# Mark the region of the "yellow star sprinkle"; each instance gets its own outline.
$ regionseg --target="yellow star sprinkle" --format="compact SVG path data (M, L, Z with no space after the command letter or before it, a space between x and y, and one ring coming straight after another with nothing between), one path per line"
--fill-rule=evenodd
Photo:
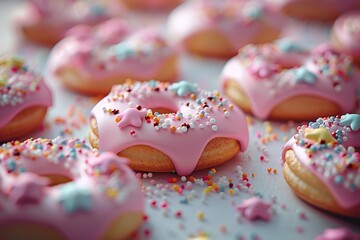
M316 129L305 129L305 138L313 140L317 143L324 143L328 144L330 143L332 144L336 142L336 141L332 136L328 130L324 128L320 128Z

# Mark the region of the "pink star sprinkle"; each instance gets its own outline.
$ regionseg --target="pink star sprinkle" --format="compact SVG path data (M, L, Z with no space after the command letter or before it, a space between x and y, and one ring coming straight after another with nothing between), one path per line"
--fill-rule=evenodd
M142 120L146 115L146 110L144 109L140 111L134 108L130 108L115 116L117 117L115 118L119 118L120 120L117 126L120 128L124 128L128 126L132 126L140 128L142 125Z
M271 220L272 217L270 213L271 205L271 204L264 201L258 197L253 197L243 201L242 203L236 206L236 208L242 215L245 219L252 221L257 219L261 219L267 221Z

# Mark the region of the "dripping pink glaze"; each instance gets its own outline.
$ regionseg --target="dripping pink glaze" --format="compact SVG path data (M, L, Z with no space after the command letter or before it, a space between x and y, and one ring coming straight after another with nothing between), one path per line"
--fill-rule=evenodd
M77 141L84 145L84 141L80 140L68 139L66 146L59 143L65 139L58 138L51 141L57 149L60 144L64 149L58 152L65 152L66 160L59 160L56 154L58 150L47 147L46 143L39 139L29 140L16 148L20 149L19 159L15 161L27 170L19 175L27 181L23 182L32 182L39 186L43 185L42 181L47 179L38 176L43 174L65 176L73 180L72 182L50 187L45 185L42 189L43 193L38 202L26 202L22 204L15 203L15 199L7 196L15 184L18 192L22 190L22 185L18 183L17 178L12 174L7 172L6 165L8 160L13 157L11 153L14 147L7 148L11 155L7 157L3 150L0 154L0 199L0 226L24 221L53 228L63 234L66 239L72 240L85 238L91 240L101 239L108 227L110 227L116 217L129 212L142 212L144 207L144 199L138 186L136 177L126 164L126 160L117 156L112 153L101 153L100 155L96 152L91 151L89 147L75 147L77 154L76 160L70 159L67 155L71 147L71 141ZM61 194L61 188L68 184L74 184L90 192L92 203L91 209L87 210L81 210L69 213L65 211L63 205L58 201ZM109 186L112 177L119 178L123 185L119 190L125 198L119 200L108 197L105 192L100 191L101 187ZM39 143L50 153L49 157L44 157L45 150L37 154L30 150L34 143ZM105 171L110 166L115 166L120 175L116 176ZM98 169L102 169L101 176L107 176L104 182L100 182L99 178L92 175L98 173ZM23 153L24 149L37 156L34 161L30 158L31 154Z
M68 69L75 68L91 80L97 82L107 77L115 75L125 76L127 75L143 79L151 79L163 64L176 54L175 50L171 49L157 31L149 28L138 31L131 31L126 23L118 19L111 19L93 28L86 26L79 26L75 27L69 31L69 35L55 46L49 58L48 65L49 70L56 75ZM115 56L115 49L118 44L126 44L131 45L135 44L141 48L148 47L150 52L145 57L142 52L134 53L135 57L127 57L120 59ZM135 51L133 46L128 48L132 51Z
M36 80L41 78L41 79L37 86L37 90L33 91L26 91L26 95L23 97L21 97L23 101L22 103L16 103L15 105L9 104L11 103L1 106L0 104L0 128L4 127L8 123L19 113L24 110L30 107L39 106L43 106L48 107L52 105L52 98L50 90L42 78L38 73L32 72L12 72L9 68L8 74L10 75L7 77L11 78L13 83L21 83L24 87L29 85ZM1 90L0 86L0 98L4 94Z
M349 80L344 81L340 81L341 91L337 91L328 77L319 73L319 67L314 63L312 58L318 56L327 51L336 51L325 45L321 45L312 52L303 51L301 52L284 52L278 49L277 45L262 45L263 50L256 50L261 49L252 45L245 46L244 51L255 49L255 59L251 59L243 58L240 51L239 55L234 57L227 62L222 72L221 77L222 87L230 79L237 81L249 99L253 114L260 119L266 119L274 107L280 103L292 97L304 95L309 95L321 97L338 104L341 109L342 113L350 112L355 109L356 101L356 94L355 90L359 84L358 78L359 74L354 68L353 74L349 76ZM294 77L292 73L293 69L280 71L282 65L298 67L303 66L307 68L311 73L315 74L317 79L314 84L300 83L295 83ZM261 78L254 72L258 67L273 72L268 76ZM272 71L275 65L278 67L279 71ZM269 94L273 90L275 94ZM342 59L347 58L342 55Z
M216 3L223 6L227 4L231 10L237 9L238 14L229 19L211 17L204 12L207 7L203 6L210 2L203 1L193 1L181 5L174 10L169 17L167 26L169 38L175 42L183 41L195 34L202 31L213 30L217 31L226 37L233 48L235 53L242 46L249 44L256 34L259 34L259 28L265 23L278 29L282 28L282 20L280 16L271 11L264 5L259 2L224 0ZM244 9L249 9L253 7L257 7L262 9L259 18L252 18L246 16ZM213 3L217 1L209 1Z
M360 56L360 10L358 11L354 11L341 15L335 22L332 30L334 35L339 43L341 50L351 55L356 57ZM357 24L357 29L352 29L351 25L355 25L353 24Z
M112 4L110 7L103 4L100 6L104 8L104 12L98 15L91 12L92 3L86 3L83 1L60 1L46 0L41 2L37 0L28 0L21 10L22 10L15 19L15 24L19 26L48 26L58 33L59 39L60 41L65 36L67 31L72 27L78 24L85 24L94 25L112 17L120 15L122 11L116 4Z
M222 110L216 110L208 114L217 121L218 131L213 131L210 126L205 126L202 130L197 126L201 123L205 125L207 120L203 118L199 121L195 121L196 127L190 129L185 133L173 133L169 130L170 125L180 127L182 123L191 122L185 117L189 114L195 115L197 109L191 109L185 105L188 102L194 105L194 101L189 96L181 97L170 91L161 90L160 92L150 90L146 83L137 83L130 94L124 88L119 92L126 95L126 99L115 101L111 100L112 93L103 99L92 109L90 117L94 117L97 121L99 137L99 149L102 151L111 151L117 153L129 147L137 145L145 145L156 148L164 153L171 158L176 170L179 175L188 175L194 170L203 151L208 142L217 137L224 137L236 139L240 142L242 151L246 150L248 143L248 131L244 115L239 109L235 108L227 111L231 112L229 117L224 117ZM157 108L164 108L182 112L185 118L179 121L168 118L170 122L167 129L154 129L153 122L148 123L143 119L141 127L135 127L131 125L123 127L119 127L115 120L116 116L105 113L103 108L110 109L118 109L120 113L129 109L129 103L135 106L138 105L148 109ZM204 91L197 90L198 98ZM135 131L136 135L130 135L131 131ZM156 83L162 90L163 87Z
M349 11L354 10L354 8L360 8L359 2L356 0L347 0L343 1L333 0L315 0L316 2L320 2L323 6L324 4L324 9L329 12L334 12L340 14ZM280 10L287 7L288 6L294 4L300 5L301 4L307 4L305 5L311 4L312 1L304 0L263 0L271 7L275 9L276 10Z
M306 151L308 149L298 144L298 140L293 136L284 146L282 152L282 160L285 161L285 155L288 150L293 150L298 160L303 166L305 168L313 174L319 179L320 179L334 197L340 206L344 208L349 209L358 206L360 203L360 190L359 186L356 190L352 191L343 186L343 184L337 184L334 179L334 177L326 178L321 171L317 171L317 167L312 167L312 159L320 160L321 161L325 161L324 156L329 153L333 155L334 157L332 164L340 159L339 155L334 152L334 147L312 153L312 157L310 159ZM327 128L330 133L334 132L338 129L343 130L347 138L348 139L341 144L346 148L350 146L358 148L360 141L360 130L355 131L349 130L345 127L343 127L338 125ZM336 175L342 175L345 180L348 174L354 174L354 178L360 174L360 169L355 169L353 170L345 170L343 173L337 170ZM299 139L304 139L305 137L299 134ZM359 159L357 163L359 166Z

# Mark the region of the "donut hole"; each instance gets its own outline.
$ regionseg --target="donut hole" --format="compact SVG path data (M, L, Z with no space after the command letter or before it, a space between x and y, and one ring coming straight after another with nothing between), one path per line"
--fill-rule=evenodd
M166 114L175 113L178 111L168 108L164 108L158 107L156 108L152 108L150 109L154 112L152 113L157 112L160 114Z
M50 187L59 185L67 183L72 181L74 180L67 176L57 175L52 175L48 174L50 175L39 175L42 177L47 178L49 182L48 185Z
M293 69L298 68L304 64L297 59L286 58L288 59L284 60L286 59L277 59L273 62L279 66L279 70L281 71Z

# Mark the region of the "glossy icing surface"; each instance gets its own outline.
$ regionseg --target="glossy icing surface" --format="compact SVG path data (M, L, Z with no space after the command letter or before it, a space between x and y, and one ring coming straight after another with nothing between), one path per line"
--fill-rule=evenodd
M15 58L9 58L7 59L0 59L0 129L4 126L19 113L25 109L34 106L43 106L47 107L52 105L52 100L51 93L44 81L42 75L28 68L22 60Z
M343 51L351 55L360 56L360 11L354 11L345 14L339 17L335 22L333 28L333 33L336 37L337 41L338 41L340 46Z
M68 239L100 239L107 227L121 214L129 212L141 212L144 206L143 197L140 191L134 173L126 166L126 160L112 153L99 153L90 149L83 140L75 139L56 138L52 140L48 139L29 139L22 143L18 142L3 144L0 149L0 226L24 221L54 228L64 235ZM49 186L49 180L44 175L69 177L72 181L58 185Z
M208 142L217 137L224 137L236 139L240 142L242 151L246 150L248 143L248 130L243 113L232 105L229 101L221 96L218 91L210 92L199 89L196 84L184 81L172 84L168 84L151 81L149 82L119 85L114 86L110 94L100 101L93 109L90 117L94 117L97 121L99 137L99 150L106 151L119 152L131 146L138 145L145 145L156 148L170 157L179 175L188 175L194 170L203 151ZM161 108L170 109L171 113L159 114L151 109Z
M285 154L287 150L293 150L298 160L304 167L322 181L341 207L349 209L360 204L360 155L354 148L359 148L360 138L360 115L356 114L346 114L339 118L335 117L323 118L318 118L315 122L311 122L307 125L299 126L297 134L286 143L283 149L283 159L285 162Z
M333 102L338 105L343 113L354 111L357 102L356 89L359 89L359 73L354 69L350 58L346 55L337 51L326 45L321 45L310 52L290 42L284 40L273 44L268 44L256 46L252 45L248 45L239 51L238 55L230 60L225 66L221 75L221 79L223 86L228 79L234 80L239 84L249 99L253 114L260 119L266 119L274 107L287 99L297 96L306 96L308 95L321 97Z
M251 42L251 41L258 32L261 26L265 23L276 28L281 28L281 18L259 2L255 1L231 0L202 0L200 1L191 1L176 8L169 17L167 26L169 38L176 42L185 40L195 34L199 32L210 30L214 30L225 36L233 47L235 52L241 47Z
M55 47L50 56L48 65L51 71L57 74L64 70L74 68L88 76L90 80L100 81L104 78L115 74L122 75L129 75L144 79L153 76L168 59L176 53L169 47L164 38L154 29L145 29L138 31L131 31L128 25L119 19L111 19L93 28L88 26L82 25L75 27L69 31L69 35L59 43Z

